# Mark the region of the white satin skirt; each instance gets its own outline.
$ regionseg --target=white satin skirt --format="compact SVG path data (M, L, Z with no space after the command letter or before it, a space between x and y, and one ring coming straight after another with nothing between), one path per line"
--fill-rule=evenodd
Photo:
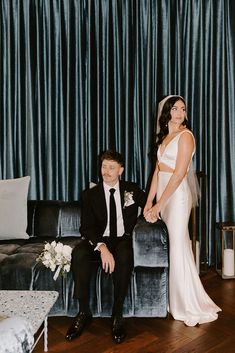
M169 311L175 320L181 320L188 326L192 326L216 320L218 316L217 312L222 311L211 299L205 291L198 275L190 241L188 229L188 225L192 204L192 199L190 190L187 181L187 177L185 177L177 189L168 200L161 212L161 217L166 224L168 229L169 239L169 265ZM168 172L159 172L158 177L157 198L160 198L172 174Z

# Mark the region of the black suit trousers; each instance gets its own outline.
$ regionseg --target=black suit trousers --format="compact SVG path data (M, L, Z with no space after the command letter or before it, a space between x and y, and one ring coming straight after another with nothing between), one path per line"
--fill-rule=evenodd
M127 292L129 283L133 268L133 257L132 238L128 235L123 235L122 237L118 237L113 241L110 239L106 239L106 244L114 257L115 263L115 268L112 276L114 288L114 302L112 314L115 315L122 315L123 305ZM88 240L84 239L73 249L71 267L75 284L74 289L74 297L79 300L80 311L89 311L89 296L92 271L94 267L98 267L101 263L100 251L94 251L94 247L90 244Z

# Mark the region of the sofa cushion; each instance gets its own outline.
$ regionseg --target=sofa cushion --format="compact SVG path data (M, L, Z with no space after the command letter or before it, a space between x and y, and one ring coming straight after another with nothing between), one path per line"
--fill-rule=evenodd
M15 253L7 256L1 261L0 268L0 288L3 290L27 290L31 288L34 268L37 264L36 259L39 255L36 253L25 253Z
M27 254L31 253L35 253L39 255L43 250L45 245L45 243L41 242L43 243L28 243L23 245L16 250L17 253L23 253Z
M30 238L26 232L27 224L27 204L28 190L30 177L28 176L20 178L14 179L0 180L0 239L25 239Z
M37 203L35 208L33 217L34 219L32 232L34 237L45 238L55 238L59 237L60 233L60 214L61 204L60 202L50 201L42 201Z
M80 237L80 209L79 202L75 201L71 202L68 202L61 207L61 237L65 237L72 236Z
M8 255L13 253L17 251L16 250L21 246L18 244L13 243L11 244L0 244L0 254L8 254Z

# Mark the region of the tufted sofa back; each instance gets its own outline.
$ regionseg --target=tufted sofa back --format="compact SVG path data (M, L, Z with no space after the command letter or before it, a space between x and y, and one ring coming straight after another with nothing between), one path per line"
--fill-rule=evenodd
M65 202L61 201L53 200L28 200L28 221L27 232L30 237L34 237L45 238L49 237L52 238L57 238L73 236L80 237L80 206L78 201Z

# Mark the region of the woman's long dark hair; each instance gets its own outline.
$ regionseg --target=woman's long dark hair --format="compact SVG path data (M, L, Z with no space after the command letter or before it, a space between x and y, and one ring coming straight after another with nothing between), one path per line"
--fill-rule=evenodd
M186 103L184 99L180 96L173 96L173 97L168 98L163 107L161 114L159 118L159 122L160 130L158 134L156 134L155 152L155 156L156 156L157 150L168 133L169 132L168 127L168 123L171 119L171 110L175 103L180 100L186 105ZM183 123L181 124L183 125L190 130L191 130L190 124L187 118L185 118ZM157 118L157 113L156 115L156 120Z

